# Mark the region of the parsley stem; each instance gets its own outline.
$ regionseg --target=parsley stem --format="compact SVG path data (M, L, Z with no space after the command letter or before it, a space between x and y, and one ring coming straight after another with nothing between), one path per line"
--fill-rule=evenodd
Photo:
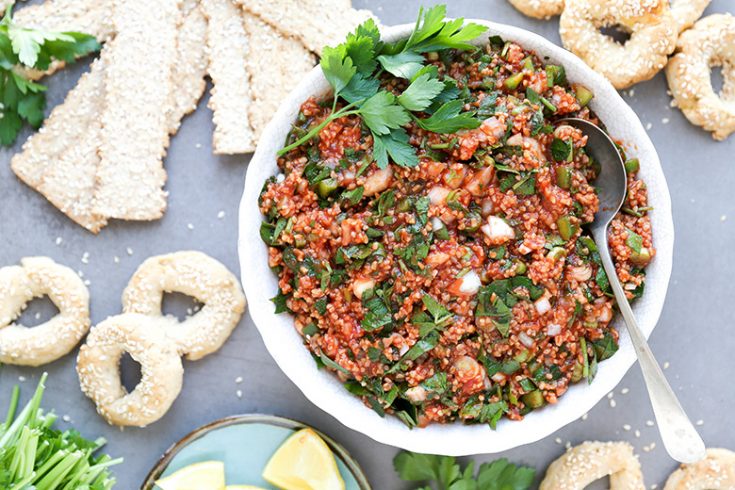
M305 135L293 143L283 148L277 152L277 156L281 156L286 153L298 147L315 136L326 126L335 119L351 115L358 114L360 110L350 110L351 108L364 101L363 99L352 103L344 107L337 112L333 112L323 121L318 125L313 128Z

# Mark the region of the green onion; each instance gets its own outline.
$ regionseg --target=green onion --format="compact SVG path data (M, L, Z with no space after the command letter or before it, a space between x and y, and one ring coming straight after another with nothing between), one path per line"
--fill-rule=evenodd
M534 390L529 393L522 395L521 400L527 406L533 409L539 408L543 406L545 402L543 396L542 392L539 390Z
M540 97L541 102L550 112L554 113L557 111L557 107L552 104L549 100L544 97Z
M52 427L57 417L52 413L45 413L40 407L47 376L44 372L33 396L26 406L16 415L20 390L16 386L13 390L6 420L0 427L0 475L3 487L12 490L22 490L28 488L39 490L65 490L89 488L96 490L109 490L115 485L115 480L109 472L108 467L120 463L122 459L112 459L107 455L97 456L93 454L105 443L104 439L89 441L82 438L76 431L70 430L62 432Z
M580 338L580 349L583 356L583 366L582 377L587 378L589 377L589 363L587 349L586 338Z

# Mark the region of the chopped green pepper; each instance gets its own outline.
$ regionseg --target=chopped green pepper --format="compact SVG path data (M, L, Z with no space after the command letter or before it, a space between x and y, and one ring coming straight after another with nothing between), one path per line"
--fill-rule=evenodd
M650 261L652 257L650 251L647 247L642 247L639 251L631 250L630 258L632 263L638 266L643 266L647 265Z
M572 169L566 166L562 166L557 168L556 173L556 178L558 186L564 189L570 189L571 185L572 175Z
M333 178L327 178L320 181L317 185L317 194L322 198L327 198L330 194L336 190L338 186L337 181Z
M523 80L524 76L524 72L519 72L512 75L505 80L504 84L507 89L511 90L515 90L520 84Z
M577 100L578 100L579 104L583 107L587 106L594 96L594 93L590 90L582 85L575 85L574 88Z
M533 71L534 67L533 60L531 56L527 56L523 61L524 70Z
M560 217L557 221L557 225L559 230L559 234L563 240L568 241L574 235L576 231L576 227L571 221L569 215Z
M515 269L515 273L518 275L523 275L527 270L527 266L524 262L519 259L514 260Z
M632 158L625 161L625 167L626 171L628 174L635 173L639 171L640 167L639 159L635 158Z

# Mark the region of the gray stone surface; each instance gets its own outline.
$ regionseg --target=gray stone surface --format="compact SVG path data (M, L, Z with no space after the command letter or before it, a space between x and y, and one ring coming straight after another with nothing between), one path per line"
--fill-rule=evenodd
M671 365L665 372L692 419L704 421L700 428L707 445L735 448L735 430L728 413L735 402L732 378L735 337L732 333L732 303L735 298L735 255L732 244L735 240L735 136L720 144L687 122L679 111L670 107L663 75L638 86L624 96L645 124L650 123L650 134L659 151L673 199L677 235L673 276L661 321L650 341L659 360ZM70 222L39 195L18 182L8 167L9 158L20 147L0 150L0 265L14 264L23 256L46 255L83 273L90 282L93 323L120 312L120 294L139 263L151 255L185 249L204 250L237 272L237 213L248 157L218 158L210 154L211 116L204 99L196 113L187 118L172 144L167 162L169 209L162 221L142 224L115 222L95 237ZM165 418L146 429L117 429L106 424L79 390L73 354L41 369L0 366L0 411L6 405L12 384L20 383L25 400L44 369L50 373L44 405L70 417L72 424L88 436L106 436L110 454L126 457L124 465L116 469L121 489L135 489L164 449L197 426L226 415L257 412L283 415L309 422L344 444L362 465L376 490L410 488L394 476L391 461L397 451L341 426L335 419L311 405L279 370L266 351L251 320L247 315L221 351L198 362L187 362L183 391ZM646 425L653 418L639 370L634 366L614 392L615 408L604 398L585 420L578 420L542 441L501 454L511 460L536 466L541 471L563 451L563 444L593 439L631 441L639 452L648 485L661 484L676 465L664 452L656 428ZM523 17L502 0L449 0L449 15L490 19L525 27L558 43L557 21L541 22ZM355 0L355 5L372 9L386 25L414 21L419 0ZM59 103L87 65L81 63L49 79L50 106ZM48 303L34 302L23 317L33 323L37 311L46 319L51 313ZM714 0L707 12L725 12L734 8L729 0ZM179 297L166 303L167 310L181 313L187 306ZM123 378L129 383L134 380L134 366L125 361ZM88 264L81 261L84 252L89 252ZM475 457L481 462L492 458L488 455Z

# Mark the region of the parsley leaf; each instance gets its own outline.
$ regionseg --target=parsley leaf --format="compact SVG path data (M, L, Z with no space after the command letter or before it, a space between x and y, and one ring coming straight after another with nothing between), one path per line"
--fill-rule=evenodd
M436 96L444 90L444 83L436 78L431 78L430 73L424 73L416 78L402 94L398 98L398 102L409 111L422 111L429 107Z
M396 103L396 97L391 93L387 91L381 91L365 101L359 111L365 123L374 134L383 135L389 134L392 129L396 129L406 124L410 121L410 117L404 108Z
M388 166L388 154L392 158L395 163L403 167L414 167L418 165L419 160L414 148L408 142L408 135L402 128L391 130L389 135L378 136L374 135L374 157L379 168L383 169Z
M514 465L504 458L480 465L476 475L472 461L463 469L453 456L445 456L429 455L402 451L393 459L394 469L402 480L420 482L435 483L437 488L444 490L526 490L531 488L535 475L534 468Z
M422 7L413 33L406 42L404 50L412 50L419 53L447 49L471 50L477 48L469 43L486 31L486 27L470 23L465 25L463 17L445 23L446 11L446 6L441 4L427 10L425 14Z
M392 55L382 55L377 58L383 68L390 73L401 78L411 79L423 66L424 58L421 54L405 51L400 53Z
M0 144L8 146L14 143L20 130L25 122L37 129L42 124L46 105L45 86L28 80L14 69L18 66L45 71L54 59L70 62L79 57L100 49L100 46L93 36L72 32L56 32L39 30L22 27L13 23L10 8L0 23L0 93Z
M572 161L573 155L573 144L571 138L567 141L558 138L554 138L551 145L551 152L552 158L556 161Z
M464 101L457 99L442 105L431 117L424 119L416 119L417 124L424 129L432 132L449 134L454 133L462 129L473 129L479 127L481 123L472 113L460 113L464 105Z
M335 97L346 87L357 71L350 56L345 56L343 48L325 47L320 62L323 74L333 88L335 93Z

